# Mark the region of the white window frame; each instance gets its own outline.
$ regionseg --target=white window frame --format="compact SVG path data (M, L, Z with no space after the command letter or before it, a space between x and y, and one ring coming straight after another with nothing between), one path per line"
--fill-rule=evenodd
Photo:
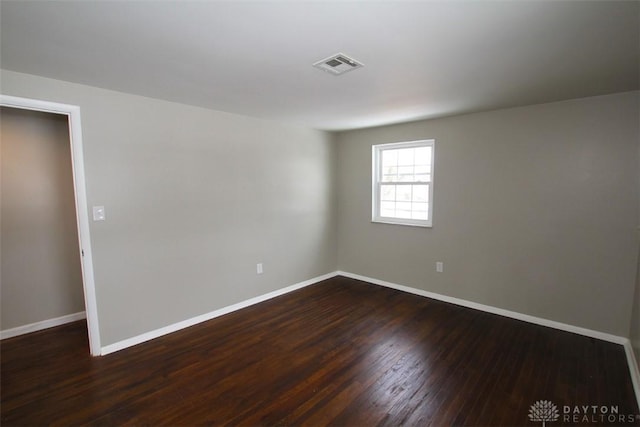
M424 140L378 144L372 146L372 222L390 224L404 225L433 228L433 193L434 187L435 141L433 138L428 140ZM429 182L428 201L428 220L411 219L388 217L382 217L380 214L380 186L386 183L381 182L382 168L381 160L383 151L392 149L411 148L418 147L432 147L432 158L430 174L432 180ZM415 182L394 182L393 185L407 185L424 184L424 182Z

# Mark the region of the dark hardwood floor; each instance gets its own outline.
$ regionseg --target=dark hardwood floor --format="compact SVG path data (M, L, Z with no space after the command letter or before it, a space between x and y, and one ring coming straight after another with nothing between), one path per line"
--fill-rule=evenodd
M560 418L545 425L640 425L639 414L622 346L464 308L349 279L338 277L108 356L93 358L89 356L85 325L83 321L1 342L1 421L3 426L24 425L271 425L408 426L443 425L543 425L528 419L529 407L539 400L550 400L559 408ZM589 418L563 420L563 406L614 406L625 419L613 422L589 411Z

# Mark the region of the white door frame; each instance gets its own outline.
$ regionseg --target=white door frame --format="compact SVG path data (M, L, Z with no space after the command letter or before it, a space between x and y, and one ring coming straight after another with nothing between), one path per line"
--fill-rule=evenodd
M72 168L80 252L85 304L90 350L91 355L99 356L101 352L98 317L92 257L88 209L86 192L80 111L80 107L71 105L50 102L4 95L0 95L0 105L13 108L23 109L60 114L68 116L71 151Z

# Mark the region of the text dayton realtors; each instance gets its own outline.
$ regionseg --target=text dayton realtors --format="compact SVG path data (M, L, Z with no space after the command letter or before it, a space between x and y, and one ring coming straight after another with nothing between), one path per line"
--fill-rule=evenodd
M604 406L590 405L581 406L577 405L573 406L564 405L562 408L562 412L563 422L582 423L634 423L637 417L640 417L632 414L619 414L619 406Z

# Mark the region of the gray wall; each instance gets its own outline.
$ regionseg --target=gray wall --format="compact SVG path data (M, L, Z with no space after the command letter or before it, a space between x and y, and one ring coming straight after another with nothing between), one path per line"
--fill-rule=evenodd
M67 116L4 108L0 108L0 215L1 219L0 234L1 273L0 282L0 329L4 330L66 315L84 311L83 289L79 253L68 125Z
M636 360L640 369L640 257L638 261L636 280L635 285L635 295L633 300L633 304L631 320L631 326L630 339L636 356Z
M346 132L333 136L323 132L11 72L1 72L3 94L67 103L81 106L89 205L106 205L107 221L90 223L102 344L106 345L335 270L340 269L464 299L628 337L638 253L635 233L638 215L638 92L628 93ZM430 229L370 223L371 144L435 137L436 143L434 227ZM265 275L255 275L255 263L264 262ZM435 261L444 261L444 273L435 273Z
M2 94L77 105L81 106L88 204L106 206L106 221L90 223L101 338L103 346L168 325L335 270L336 257L333 143L327 133L235 115L2 70ZM257 262L264 262L264 275L256 275Z
M640 253L639 255L637 263L637 268L635 286L635 295L633 301L631 320L630 340L636 356L636 361L640 370ZM640 139L638 139L637 144L639 154L638 159L640 161ZM638 167L637 178L640 182L640 162ZM640 224L638 230L639 246L640 244ZM639 225L640 223L640 217L639 219Z
M628 336L638 252L636 233L638 217L638 162L639 116L638 93L634 92L424 121L341 133L338 137L338 227L339 269L438 293L617 335ZM434 226L430 229L371 223L371 144L435 138ZM444 261L444 273L435 273L435 261Z

